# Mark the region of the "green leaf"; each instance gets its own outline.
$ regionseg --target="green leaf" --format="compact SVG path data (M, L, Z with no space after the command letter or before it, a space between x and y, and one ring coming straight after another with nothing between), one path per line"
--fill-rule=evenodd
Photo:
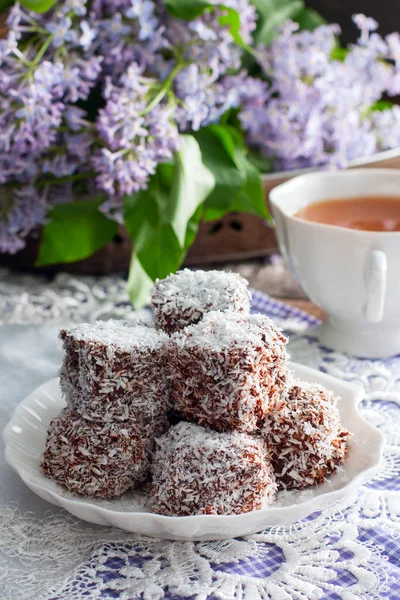
M260 173L256 167L248 160L245 149L237 148L237 158L240 163L242 172L245 177L245 183L237 195L231 207L231 212L247 212L266 219L271 218L267 209L264 187Z
M209 8L213 4L209 1L205 0L164 0L164 2L170 15L174 17L186 20L191 20L197 17L203 13L205 9Z
M205 208L206 213L217 211L224 213L228 211L237 193L244 183L244 178L240 169L236 161L236 151L234 142L228 128L221 125L211 125L195 133L194 136L199 144L203 161L207 168L212 172L215 182L214 188L206 199ZM211 217L206 216L207 220Z
M101 213L98 209L104 198L96 198L72 203L55 205L50 214L50 221L44 228L39 252L35 265L42 266L51 264L75 262L89 256L112 240L118 229L118 224Z
M189 223L214 186L213 174L203 164L198 143L192 136L183 135L180 150L175 157L175 164L172 177L171 165L159 165L156 174L152 177L148 189L132 196L124 198L124 220L135 247L135 257L148 276L152 279L161 278L177 270L182 262L187 245L192 242L192 236L187 237Z
M203 205L200 205L196 211L192 216L188 223L185 240L185 249L186 251L191 247L195 240L198 232L200 222L202 218L203 214Z
M24 7L28 9L39 13L43 13L47 11L54 6L57 0L20 0L20 4Z
M264 191L260 173L256 167L252 165L247 156L247 150L242 134L235 128L227 124L220 124L207 127L194 134L200 146L204 163L212 171L215 181L215 188L206 199L203 216L206 221L218 219L228 212L237 211L245 211L265 218L269 216L266 208Z
M180 151L175 155L174 168L170 165L160 165L151 180L148 189L124 199L124 221L134 244L134 251L128 286L132 301L137 305L146 301L148 289L144 275L151 280L164 277L178 269L188 248L194 240L201 215L203 202L215 186L213 174L203 163L199 145L191 135L182 135ZM141 291L143 285L147 292Z
M131 259L130 267L127 285L127 291L133 306L137 309L141 308L149 302L151 292L153 285L153 281L147 274L142 267L134 250Z
M231 212L229 208L220 208L207 205L204 207L203 218L204 222L209 222L221 219L223 216L230 212Z
M380 100L371 105L371 106L368 111L382 111L387 110L393 107L394 103L386 100Z
M223 6L224 14L219 17L219 22L221 26L227 26L235 42L236 42L240 45L246 45L240 33L241 25L241 20L238 11L227 6Z
M149 281L176 271L179 267L187 250L195 239L200 221L204 213L213 214L223 214L232 210L244 210L265 218L269 215L266 210L263 187L259 173L246 158L246 150L241 134L227 124L210 126L192 135L182 135L181 147L175 158L173 173L171 165L160 165L151 180L147 190L124 199L124 218L126 226L134 242L134 251L128 285L133 304L139 305L148 301Z
M14 4L15 2L15 0L0 0L0 12L4 11Z
M165 216L168 222L170 222L175 233L182 247L184 247L186 234L189 221L198 208L205 200L215 187L215 178L211 169L209 169L203 159L199 144L193 136L189 135L183 135L179 152L175 155L175 162L174 181Z
M252 165L253 165L262 173L269 173L273 171L273 163L272 159L266 157L258 151L254 149L249 149L248 154L248 158Z
M331 59L333 60L344 61L349 51L347 48L343 48L339 46L337 46L332 50L331 55Z
M183 251L176 235L170 223L165 220L164 213L172 190L164 186L161 164L150 182L148 189L124 198L124 221L134 245L135 256L149 277L154 280L158 277L164 277L178 268L182 259Z
M318 12L313 9L307 8L302 8L299 12L294 18L295 22L299 23L300 30L307 30L312 31L318 27L327 23L327 22Z
M241 172L244 182L235 199L229 211L243 211L252 213L263 218L269 218L269 214L266 206L264 189L260 172L250 161L248 157L248 150L242 133L232 126L226 126L232 138L235 148L235 161Z
M255 6L259 14L258 25L254 35L254 39L256 43L261 43L265 45L269 45L277 33L277 28L287 20L295 18L298 13L304 8L304 4L302 0L253 0L252 2Z
M124 204L123 208L124 214L124 222L132 240L135 242L135 246L137 251L146 243L148 232L154 231L157 227L160 220L160 208L167 200L167 196L170 190L162 185L158 167L158 169L151 179L147 190L145 190L124 198Z
M167 194L172 188L174 177L174 162L172 161L168 163L159 163L157 170L159 177L159 182L161 187Z
M140 251L137 252L137 257L144 269L151 279L162 278L177 270L182 262L184 254L171 225L164 223L159 223L158 227L148 235L146 243L142 245Z
M235 138L235 134L236 130L227 122L219 124L212 124L196 132L200 138L203 133L212 134L220 143L224 149L226 153L231 160L232 164L236 164L235 145L236 141ZM215 143L215 138L212 142Z
M246 43L242 37L241 32L241 20L240 15L238 11L230 7L225 5L221 5L225 13L219 17L219 22L221 26L227 26L232 37L235 42L242 48L255 57L257 55L255 51Z

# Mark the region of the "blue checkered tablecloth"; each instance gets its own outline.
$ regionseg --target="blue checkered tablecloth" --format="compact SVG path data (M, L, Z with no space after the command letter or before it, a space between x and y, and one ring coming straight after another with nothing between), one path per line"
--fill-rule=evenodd
M290 328L290 322L296 321L303 325L316 326L321 322L316 317L296 307L272 298L269 296L257 290L252 289L252 312L255 313L259 312L267 315L273 320L277 318L281 320L289 320L289 330Z

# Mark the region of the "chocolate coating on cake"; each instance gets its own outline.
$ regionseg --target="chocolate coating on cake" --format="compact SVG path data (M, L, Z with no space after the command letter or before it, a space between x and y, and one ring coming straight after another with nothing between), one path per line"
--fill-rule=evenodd
M238 514L260 509L271 503L275 495L277 487L265 446L261 438L235 432L231 433L219 433L205 429L192 423L181 422L157 440L157 448L152 466L153 482L153 511L160 514L180 516L202 514Z
M319 385L295 381L282 401L267 417L261 434L267 442L271 452L271 459L279 487L290 489L302 489L324 481L326 477L344 462L348 452L349 432L342 427L336 399L332 393Z
M184 269L161 280L157 280L154 287L151 300L154 311L154 318L156 326L169 334L184 328L185 326L199 322L206 313L214 310L227 311L233 311L245 314L249 313L251 296L247 288L248 282L242 277L235 273L219 271L205 271Z
M190 420L220 431L240 430L246 432L252 432L256 430L269 411L273 408L285 390L289 375L287 363L288 357L285 347L287 340L271 320L262 315L253 315L243 316L236 313L224 313L216 311L206 314L202 321L174 334L168 344L168 349L171 377L171 405L173 410L184 415Z
M40 465L46 475L72 492L82 495L104 498L118 497L129 489L143 482L149 473L151 441L145 438L139 428L134 423L98 422L85 420L78 412L65 409L51 423L48 431L45 450L41 458Z
M79 412L88 419L97 420L139 420L145 425L166 414L168 392L169 388L166 343L169 337L164 333L143 325L132 325L116 321L109 321L93 324L82 324L68 330L61 330L60 337L63 341L65 356L60 375L60 383L62 391L70 408Z

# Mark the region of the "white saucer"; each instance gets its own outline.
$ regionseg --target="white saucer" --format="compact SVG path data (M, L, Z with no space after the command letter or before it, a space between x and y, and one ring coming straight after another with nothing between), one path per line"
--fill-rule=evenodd
M103 525L111 525L129 531L165 539L192 540L211 540L242 536L262 530L270 526L290 524L328 506L341 499L357 486L369 479L376 471L381 461L384 436L358 413L357 406L362 397L362 389L304 366L292 363L291 368L295 376L306 381L318 382L331 390L340 397L339 406L343 425L353 433L349 456L341 470L329 477L327 482L300 492L280 492L272 507L244 514L227 516L205 515L182 517L168 517L151 513L146 506L146 499L142 492L132 491L115 500L101 500L75 496L43 475L39 467L39 458L45 447L46 431L50 422L64 406L57 379L52 380L39 387L20 403L4 431L6 460L31 490L49 502L60 506L81 519Z

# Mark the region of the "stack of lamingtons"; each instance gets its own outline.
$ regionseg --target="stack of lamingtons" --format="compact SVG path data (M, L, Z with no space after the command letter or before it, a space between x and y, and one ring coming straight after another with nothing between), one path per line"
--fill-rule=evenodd
M330 392L319 386L293 380L288 367L287 340L281 332L266 316L250 313L250 297L246 280L233 273L193 271L185 270L156 283L152 294L153 323L112 321L93 325L83 324L60 333L66 351L59 381L68 406L50 425L41 465L47 475L73 492L98 497L116 497L150 479L152 484L149 505L154 512L167 515L215 514L236 514L263 508L273 501L278 488L299 489L322 482L347 456L349 434L341 425L336 400Z

